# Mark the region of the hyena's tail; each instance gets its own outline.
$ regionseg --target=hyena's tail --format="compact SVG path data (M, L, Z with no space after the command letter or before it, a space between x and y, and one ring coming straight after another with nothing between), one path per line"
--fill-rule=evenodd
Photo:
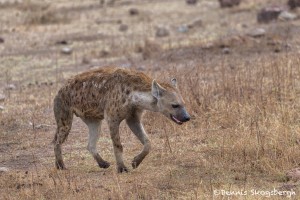
M54 102L54 114L57 126L56 132L53 140L52 143L55 144L55 143L62 144L67 138L71 129L73 117L73 114L71 110L70 109L70 103L60 94L59 94L55 97Z
M67 138L71 129L72 124L73 114L70 108L70 101L66 101L66 99L62 94L60 91L59 94L55 97L54 102L54 113L57 125L57 127L53 142L54 146L55 160L55 164L57 169L66 169L65 165L64 164L62 154L62 150L61 146L63 143Z

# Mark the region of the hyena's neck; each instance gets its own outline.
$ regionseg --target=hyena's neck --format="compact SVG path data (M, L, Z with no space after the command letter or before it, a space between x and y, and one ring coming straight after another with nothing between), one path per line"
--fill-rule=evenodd
M133 105L141 108L147 110L155 112L158 112L157 101L152 95L150 90L148 93L148 91L144 92L136 91L137 92L132 92L131 98Z

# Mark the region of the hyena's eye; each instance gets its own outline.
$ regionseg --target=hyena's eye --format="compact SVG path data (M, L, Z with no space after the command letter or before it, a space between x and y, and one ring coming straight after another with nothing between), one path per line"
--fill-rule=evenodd
M172 108L179 108L181 106L178 104L172 104Z

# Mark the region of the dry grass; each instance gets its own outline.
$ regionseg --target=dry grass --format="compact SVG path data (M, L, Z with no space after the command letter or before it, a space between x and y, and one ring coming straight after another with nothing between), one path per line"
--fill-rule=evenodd
M47 10L49 9L41 11L37 11L31 12L33 11L28 11L24 20L24 23L29 24L50 24L61 23L65 23L70 22L71 19L66 14L59 12L57 12L53 10Z
M168 78L170 73L179 77L180 88L194 120L183 126L177 126L157 114L147 114L144 120L146 129L149 133L153 143L153 151L138 170L132 170L127 174L116 174L114 166L107 170L97 168L95 163L85 150L85 128L81 128L75 125L71 134L65 150L65 155L69 171L60 172L53 169L53 159L50 143L54 126L49 130L37 130L26 124L27 120L39 124L48 124L53 125L53 119L48 119L48 109L52 107L50 102L56 90L54 86L30 89L12 95L10 104L14 106L14 101L19 101L20 106L27 102L21 109L16 108L14 114L20 115L28 114L22 118L17 117L10 112L1 114L2 133L1 138L19 138L21 142L11 148L23 148L27 154L32 170L26 171L14 171L2 175L0 186L4 199L25 199L29 198L42 199L109 199L151 199L198 198L203 199L211 197L214 189L223 189L248 190L252 189L269 190L276 188L286 182L285 171L299 165L299 113L300 108L297 96L299 92L298 68L300 61L298 57L293 55L282 55L271 61L267 59L259 59L259 64L240 61L232 63L226 62L214 69L199 65L188 71L176 70L165 70L163 75L157 75L162 78ZM141 147L126 127L122 126L122 138L125 148L125 157L128 164ZM100 146L105 157L114 163L108 134L104 132L104 138L100 142ZM32 92L37 96L30 102L27 98L26 92ZM22 154L14 160L20 160ZM51 90L48 95L45 90ZM254 195L253 199L260 198ZM234 68L229 67L234 64Z
M264 38L252 39L243 36L224 38L224 26L209 25L208 19L218 19L224 15L234 24L241 23L237 19L245 20L262 1L257 0L258 4L254 5L253 1L245 1L239 11L233 14L226 10L222 12L207 1L203 1L203 6L181 10L182 4L169 0L167 11L174 20L178 14L182 22L191 21L191 17L199 9L208 15L202 16L206 28L189 32L186 36L171 34L170 38L154 39L150 37L151 31L145 28L145 17L149 22L149 26L156 22L168 22L170 15L164 17L160 3L141 3L136 5L141 11L141 16L135 17L127 16L128 6L107 8L105 15L88 6L79 7L71 6L72 16L79 19L75 12L80 11L85 23L77 23L76 20L65 21L55 9L29 1L15 7L11 6L0 11L8 10L5 16L11 16L14 10L21 10L23 19L30 19L27 24L19 23L19 17L12 18L19 33L9 32L12 25L6 23L2 32L6 38L0 68L4 73L0 74L0 89L6 84L15 83L17 90L3 91L8 98L0 104L6 108L0 114L0 167L5 166L9 168L9 172L0 173L0 199L228 199L264 199L264 195L230 196L213 195L216 190L238 191L243 190L249 192L253 189L265 191L270 191L285 184L295 184L296 195L291 199L297 199L300 193L298 183L288 183L285 172L299 166L300 160L300 125L299 121L300 105L299 99L300 87L299 53L295 46L300 43L299 36L293 33L295 25L281 24L284 28L278 28ZM153 150L140 167L125 174L117 174L112 147L106 123L102 128L103 133L98 145L101 155L113 165L108 169L100 169L86 149L87 137L87 128L79 119L75 118L70 136L63 149L67 171L58 171L54 169L54 157L51 142L54 136L55 124L52 109L54 96L65 80L71 75L93 67L82 65L81 60L86 57L90 64L96 58L99 65L114 64L141 69L158 79L167 80L174 76L178 79L180 89L193 119L182 126L178 126L162 116L154 113L146 113L143 121L153 145ZM143 148L127 127L122 123L121 130L125 162L129 166L132 159ZM115 33L116 23L100 25L106 32L113 31L110 37L94 34L100 27L95 25L95 20L106 15L114 19L122 18L122 22L129 24L129 33ZM53 47L53 41L66 32L70 35L66 39L75 50L71 56L61 55L58 46ZM220 48L224 43L233 51L228 55L222 54ZM212 29L219 35L204 41L200 38L207 36ZM107 58L100 57L101 50L108 47L111 51ZM145 42L145 47L139 55L135 50L149 38L150 43ZM15 47L21 34L25 38L20 47ZM79 29L89 29L91 36L85 33L77 35ZM159 14L152 17L147 11L151 9ZM212 13L206 13L205 6L216 10ZM287 43L293 44L291 50L282 47ZM274 53L274 48L282 48L279 53ZM282 199L282 196L272 196L271 199ZM63 8L68 2L60 2ZM65 12L62 16L69 16L70 12ZM204 32L199 38L197 32ZM39 48L32 52L36 44ZM248 25L253 26L254 22L250 21ZM51 20L52 16L59 21ZM212 40L212 46L207 45ZM42 48L48 50L39 52ZM184 16L190 11L191 15ZM33 7L36 12L31 12ZM276 46L272 45L276 41Z
M50 4L45 2L33 2L29 0L28 0L16 5L18 6L15 7L22 12L24 16L24 24L31 25L35 25L42 24L40 25L51 24L56 24L67 23L71 21L71 17L65 12L63 12L54 8L52 8Z

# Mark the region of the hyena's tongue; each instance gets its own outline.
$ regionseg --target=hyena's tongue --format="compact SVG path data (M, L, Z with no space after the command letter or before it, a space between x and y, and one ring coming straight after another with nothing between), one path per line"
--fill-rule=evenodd
M180 124L184 123L182 122L172 115L171 116L171 117L176 123Z

